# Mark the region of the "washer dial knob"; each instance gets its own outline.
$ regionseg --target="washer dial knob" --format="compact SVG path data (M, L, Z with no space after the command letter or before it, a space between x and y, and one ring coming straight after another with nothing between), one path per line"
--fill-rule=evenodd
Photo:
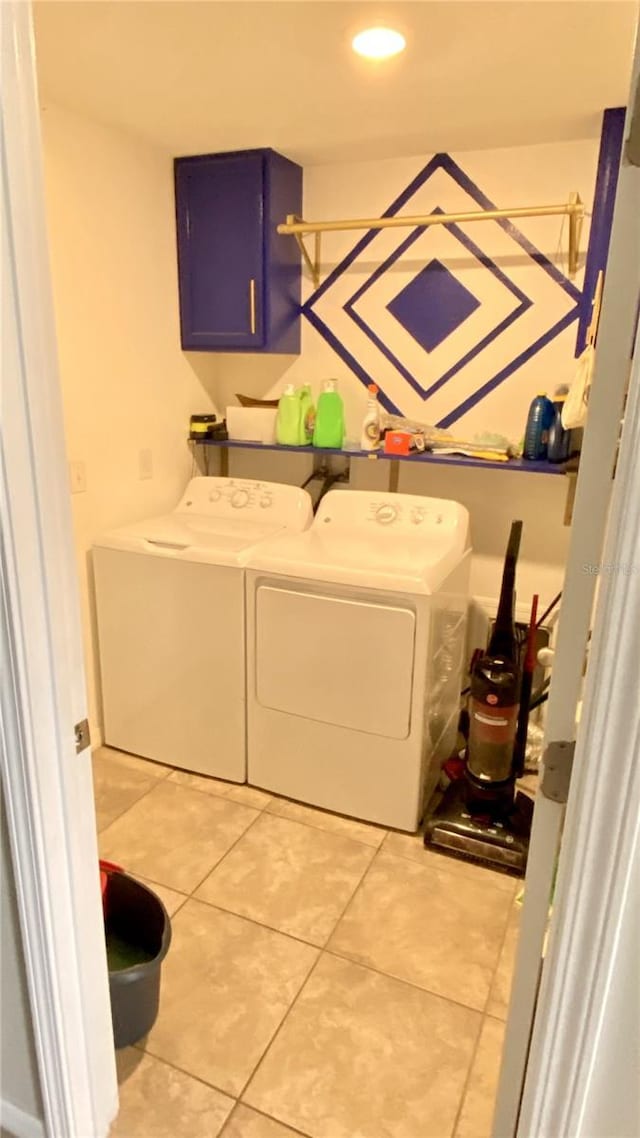
M230 499L231 506L234 508L243 508L249 503L249 494L247 490L241 489L237 489L232 492Z
M391 524L396 520L397 514L397 508L391 504L383 504L377 510L375 516L378 523L382 525L387 525Z

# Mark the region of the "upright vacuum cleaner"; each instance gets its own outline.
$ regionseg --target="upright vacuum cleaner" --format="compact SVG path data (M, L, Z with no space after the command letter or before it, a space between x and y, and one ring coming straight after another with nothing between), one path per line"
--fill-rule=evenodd
M512 525L505 559L498 612L487 650L474 663L471 676L468 743L463 777L450 784L425 826L425 846L471 861L487 864L517 876L523 876L526 869L534 801L515 789L516 780L522 773L523 757L522 728L518 731L522 677L514 620L515 600L515 574L523 523L515 520ZM534 619L527 649L527 666L533 662ZM522 716L528 718L528 696L522 708Z

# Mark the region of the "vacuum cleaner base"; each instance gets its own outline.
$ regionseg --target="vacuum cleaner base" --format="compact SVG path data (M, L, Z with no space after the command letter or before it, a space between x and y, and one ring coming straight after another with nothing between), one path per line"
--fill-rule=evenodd
M425 826L424 845L442 853L487 866L518 877L525 876L533 811L533 800L521 792L517 793L511 811L498 819L472 814L467 806L465 782L461 779L451 783L433 814L428 817Z

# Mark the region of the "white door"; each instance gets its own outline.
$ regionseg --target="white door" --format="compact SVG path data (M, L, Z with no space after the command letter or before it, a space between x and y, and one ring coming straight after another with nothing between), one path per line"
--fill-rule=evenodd
M2 727L2 775L25 951L25 957L47 1135L102 1138L117 1110L117 1091L100 895L90 750L84 737L76 747L75 726L86 719L86 704L78 600L49 273L30 4L7 2L0 5L2 24L3 124L2 265L2 600L0 622L3 644Z
M568 807L570 820L583 810L580 854L575 823L567 831L557 863L567 798L544 778L536 801L519 942L494 1123L494 1138L538 1138L582 1133L576 1129L557 1128L561 1102L568 1102L567 1075L581 1025L582 1004L573 985L585 982L574 967L559 987L556 963L566 947L568 930L563 905L583 887L602 895L605 868L615 835L609 834L594 861L586 861L584 843L595 845L597 833L595 810L607 808L612 826L627 793L623 778L624 753L614 753L595 732L596 705L604 692L602 670L612 662L594 643L587 711L575 757L577 777L571 784ZM581 461L546 725L547 766L556 763L560 769L570 761L576 734L576 715L599 566L621 561L624 537L633 539L633 482L623 473L640 447L637 421L630 419L618 465L608 546L604 553L604 538L612 491L612 479L638 312L640 289L640 170L622 157L598 338L596 366ZM599 606L607 605L607 593L619 596L639 579L613 572L600 592ZM558 862L558 901L550 929L550 951L543 963L549 907ZM609 696L610 736L614 734L616 711L625 718L630 712ZM591 793L605 770L608 795L590 803ZM624 139L630 131L634 98L630 98ZM637 51L632 91L636 90L640 57ZM634 399L638 400L639 371L637 358ZM561 1044L557 1032L560 1021L567 1029ZM618 503L628 494L625 514ZM627 744L633 746L633 729ZM630 417L632 397L626 411Z

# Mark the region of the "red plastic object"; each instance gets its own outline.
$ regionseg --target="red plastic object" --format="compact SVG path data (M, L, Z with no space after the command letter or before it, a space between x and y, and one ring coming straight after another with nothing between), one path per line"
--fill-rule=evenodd
M408 432L396 431L387 431L384 442L384 451L388 454L409 455L412 435Z
M113 873L124 873L123 867L102 859L99 862L100 871L101 893L102 897L103 913L106 917L107 901L107 895L109 875Z

